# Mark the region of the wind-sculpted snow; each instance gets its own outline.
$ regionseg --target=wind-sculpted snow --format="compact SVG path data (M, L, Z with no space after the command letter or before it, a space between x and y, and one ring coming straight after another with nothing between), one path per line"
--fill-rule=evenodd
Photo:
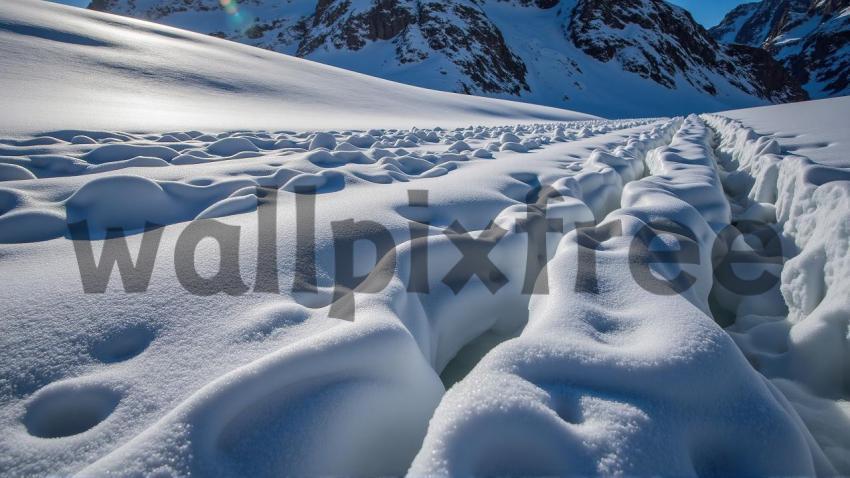
M15 163L39 178L4 182L4 221L34 210L53 213L55 227L64 230L68 222L85 218L91 233L121 227L133 251L148 240L139 228L155 219L163 226L148 288L139 295L125 293L121 265L103 286L104 294L81 294L81 264L74 261L83 238L70 241L41 224L27 228L3 226L3 233L35 242L3 245L5 277L15 277L15 286L4 288L2 421L1 467L11 473L43 473L116 471L120 473L187 472L232 474L323 473L387 474L404 472L419 448L430 417L444 391L444 384L459 380L477 359L476 353L457 353L482 336L500 341L521 329L536 269L525 270L530 241L512 225L539 220L547 183L565 196L548 208L550 217L564 219L564 232L578 223L592 223L615 206L625 179L643 175L643 155L669 139L675 125L642 120L487 128L313 133L234 133L211 135L193 132L141 135L73 131L7 142ZM262 233L257 228L258 187L278 189L280 297L256 292L208 297L187 292L174 273L182 257L175 251L195 217L219 217L241 228L240 260L251 269L261 261L249 250ZM397 274L378 294L368 294L369 280L337 298L331 222L350 218L378 220L397 237ZM293 177L314 177L331 172L345 179L326 191L310 180L316 205L315 238L316 291L291 293L293 269L298 263L292 224L300 227L290 208L300 195L286 189ZM479 233L490 221L510 232L492 244L491 257L510 281L491 294L492 283L472 274L466 282L450 272L471 250L488 246L487 233ZM426 240L429 246L429 294L406 293L411 256ZM102 143L123 162L131 152L160 153L161 166L98 170L110 162ZM258 148L248 157L215 158L209 150L226 138L244 138ZM38 154L72 157L82 167L58 177L56 170L31 164ZM199 244L193 254L198 269L213 273L222 251ZM42 280L28 264L33 256L56 265L49 281ZM327 317L349 300L357 315L353 324ZM422 224L426 236L410 241L409 224ZM411 193L428 194L425 208L407 200ZM31 288L36 305L13 291L20 287ZM180 156L206 159L196 164L174 165ZM103 251L119 238L91 243ZM523 145L525 153L502 149L505 144ZM249 196L241 210L231 200ZM355 257L369 268L369 253ZM443 176L426 174L443 167Z
M0 8L0 215L0 476L134 476L641 475L848 475L848 357L850 197L842 100L675 119L603 120L565 111L409 88L152 24L24 0Z
M606 474L826 474L846 472L847 280L848 173L782 151L791 139L760 136L742 123L717 116L705 116L720 142L700 119L600 121L450 129L383 129L311 132L274 131L137 133L68 130L0 140L4 178L0 186L0 266L8 283L0 292L4 310L0 354L0 468L10 475L37 474L367 475ZM781 279L756 293L729 279L728 261L744 256L751 272L781 275ZM214 219L236 238L183 246L197 227ZM102 263L90 274L106 276L94 285L84 272L85 247ZM299 215L305 201L313 206L313 228L305 231ZM136 262L122 263L113 246L125 240ZM274 191L271 252L267 248L268 195ZM311 257L312 284L301 284L303 257ZM206 292L208 277L228 280L223 288ZM373 243L375 251L355 248L358 239ZM235 259L235 276L221 273ZM391 247L382 250L381 229Z
M691 116L669 146L653 151L647 160L651 177L626 185L621 208L607 216L594 231L573 231L562 240L549 267L551 294L532 300L528 324L517 339L504 343L489 353L464 381L448 392L436 411L424 443L411 468L412 475L483 475L503 473L522 475L602 475L698 474L762 475L831 473L831 467L784 399L752 369L730 339L711 319L708 298L712 285L711 245L717 228L730 221L729 209L715 167L707 128ZM635 238L644 262L661 261L652 255L681 254L679 258L652 269L671 282L657 280L654 294L626 273L634 263ZM589 253L597 268L592 281L583 278L581 257ZM678 288L686 272L694 284L685 292ZM651 315L640 305L652 303ZM696 254L685 258L687 249Z
M190 131L148 135L74 130L3 142L18 154L7 161L34 176L2 182L4 222L37 210L53 216L54 223L1 229L10 239L1 247L3 276L15 280L0 290L7 316L0 324L0 468L10 474L152 475L457 475L674 474L829 475L841 468L843 428L824 425L824 412L809 407L830 403L838 418L841 372L813 362L843 356L840 342L831 351L817 332L845 318L840 270L821 292L835 307L821 322L797 365L762 369L764 339L737 328L763 318L741 312L771 301L730 287L717 273L718 239L744 218L771 218L770 198L798 198L777 204L778 217L800 237L824 234L822 246L837 266L844 257L827 236L840 229L826 210L801 206L810 197L839 201L845 196L800 190L820 176L819 166L789 157L778 162L810 165L805 174L772 175L762 163L777 146L727 120L706 117L725 139L715 154L712 131L698 118L668 120L601 121L461 129L206 133ZM97 293L87 293L79 252L89 244L106 259L115 241L127 241L136 267L118 265ZM183 279L187 267L214 279L226 265L234 250L237 274L217 294L209 295ZM182 244L193 229L215 218L238 238L194 243L189 267ZM276 191L273 252L266 251L269 191ZM137 284L151 236L158 244L146 284ZM757 180L755 203L743 200L747 175L779 180ZM789 265L782 278L792 288L809 269ZM59 172L43 157L66 157L80 167ZM86 220L90 242L67 231L69 222ZM157 167L134 167L138 152L163 163ZM304 204L313 204L310 228L298 219ZM808 299L794 291L787 300L793 312ZM300 283L307 255L314 284ZM730 316L744 317L725 332L718 324ZM828 215L830 223L804 221L805 214ZM48 278L32 261L54 265ZM357 239L373 243L374 250L355 248ZM802 387L825 386L817 397ZM391 247L382 250L381 227ZM108 236L117 227L128 237ZM273 281L263 269L271 260Z
M465 161L493 158L494 153L505 150L527 152L550 144L640 125L641 121L602 122L591 121L562 124L444 130L371 130L367 132L246 132L206 134L196 131L166 133L162 135L135 135L130 133L69 131L48 133L27 139L0 139L0 165L9 167L6 179L0 182L4 203L0 205L0 243L28 242L52 239L70 233L65 225L86 222L91 234L102 236L108 229L120 228L128 232L197 219L207 219L251 211L257 206L257 188L271 188L291 192L307 187L318 193L339 191L351 182L383 184L438 177L449 173ZM51 185L47 194L33 194L46 182ZM79 175L75 182L52 179Z
M736 217L775 223L782 240L780 262L762 259L755 262L754 276L763 271L781 272L781 280L762 294L736 298L733 291L723 291L726 313L731 315L727 329L755 368L774 382L792 402L840 473L850 473L850 439L845 431L850 419L849 395L850 367L848 324L850 317L850 242L850 170L817 164L806 157L787 152L780 144L794 139L776 137L759 134L742 122L719 115L707 115L706 120L718 132L720 156L737 170L738 177L727 178L727 187L737 204ZM776 244L748 241L750 251L761 256L776 255ZM831 151L819 152L818 157L833 156L836 164L843 160L834 146L823 145ZM761 120L781 122L780 116ZM836 146L845 138L833 136ZM809 104L822 107L830 101Z
M462 375L463 363L452 363L462 348L482 336L509 337L524 326L529 295L523 293L526 264L522 259L529 248L528 237L514 226L530 220L561 219L569 231L576 224L592 223L613 207L623 188L623 178L598 162L605 153L596 150L579 173L556 183L531 204L514 204L497 215L491 229L477 236L491 247L490 257L506 279L500 285L486 279L463 286L444 280L461 257L451 235L432 235L401 244L395 252L398 269L381 293L357 300L357 319L351 326L341 326L238 369L193 395L145 433L84 471L88 475L128 469L142 471L166 462L199 473L277 474L283 472L301 474L335 473L380 474L403 472L420 445L428 420L444 391L437 374ZM676 125L670 122L635 136L608 155L628 164L631 176L643 175L642 157L653 147L667 142ZM409 294L411 257L428 245L428 294ZM173 430L185 430L191 456L186 452L175 455L167 439ZM484 237L497 229L505 232L501 240L491 242ZM373 274L357 288L365 291L378 275ZM273 450L261 444L273 439ZM555 203L544 210L547 199Z

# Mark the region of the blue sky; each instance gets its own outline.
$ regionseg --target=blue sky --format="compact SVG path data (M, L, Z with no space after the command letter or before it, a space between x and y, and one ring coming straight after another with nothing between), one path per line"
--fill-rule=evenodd
M745 3L743 0L668 0L673 3L690 10L697 21L701 22L704 26L709 27L716 25L728 11L738 4ZM56 0L57 2L78 6L87 6L90 0Z
M88 5L90 3L89 0L52 0L58 2L56 3L61 3L75 6L84 7Z
M743 3L747 3L747 1L737 0L667 0L672 3L690 10L695 19L707 27L716 26L726 13L736 6Z

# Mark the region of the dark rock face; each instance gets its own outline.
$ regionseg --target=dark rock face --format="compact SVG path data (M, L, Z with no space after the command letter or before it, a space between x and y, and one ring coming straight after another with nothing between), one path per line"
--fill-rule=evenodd
M835 15L839 13L850 6L850 1L846 0L822 0L817 2L816 1L812 8L822 15Z
M723 58L717 54L718 47L697 24L684 11L659 0L625 0L614 2L603 0L580 0L572 13L570 34L574 44L591 56L605 62L617 58L626 69L670 88L674 87L676 73L682 73L691 84L706 92L711 92L712 85L708 79L697 70L692 68L693 63L716 70ZM631 25L631 34L624 30Z
M762 46L769 37L775 36L799 23L800 16L805 14L809 8L811 0L766 0L762 2L741 5L732 10L719 25L711 29L712 36L721 41L752 46Z
M432 79L436 74L456 92L517 96L531 92L531 84L541 84L541 73L548 88L560 88L559 84L572 84L582 93L582 68L576 58L586 55L674 91L686 83L701 94L715 96L731 87L751 96L777 102L805 99L795 80L765 54L745 48L720 46L685 10L658 0L453 0L239 0L246 10L259 12L246 28L223 31L214 27L204 33L304 57L333 60L361 55L364 61L381 61L395 68L428 63ZM168 23L172 14L187 12L213 12L222 8L218 0L92 0L91 8ZM535 19L544 18L559 37L555 45L541 44L532 31L508 41L500 27L511 28L511 8L520 15L530 11ZM380 60L374 60L375 49L380 48ZM542 58L555 58L549 64Z
M493 24L482 10L474 2L449 2L438 0L419 2L419 27L422 34L431 50L442 52L466 74L476 86L489 93L506 92L516 95L523 90L528 90L526 79L527 68L521 59L513 53L506 43L500 30Z
M714 73L727 77L733 84L742 90L776 102L806 100L806 95L795 81L765 53L740 48L730 49L719 46L705 29L695 22L690 14L661 0L622 0L615 2L604 0L580 0L573 11L569 30L573 43L589 55L603 62L617 59L625 69L670 88L676 88L675 76L681 76L697 89L712 95L718 94L710 75Z
M476 2L464 0L443 0L427 1L405 0L375 0L367 10L353 10L350 0L320 0L304 37L297 48L298 56L306 56L321 48L360 50L371 40L395 40L398 62L410 63L427 59L433 51L448 57L469 79L461 84L461 89L466 92L478 90L489 93L507 93L516 95L528 88L525 77L527 70L522 60L511 51L498 28L492 23Z
M801 53L789 59L789 66L799 79L805 83L814 82L812 83L823 85L820 89L825 96L837 96L850 94L850 55L848 55L848 45L850 45L850 18L845 18L836 30L831 31L819 32L807 38L803 44Z
M820 97L850 94L850 52L847 47L850 42L850 16L841 14L850 7L850 0L764 0L757 3L741 5L730 12L719 25L710 30L713 37L722 42L742 44L766 49L789 70L797 81L803 84L812 96Z
M733 44L726 47L727 53L735 59L737 64L748 65L747 72L750 77L750 83L756 86L759 90L759 95L777 102L790 101L803 101L809 99L809 96L787 69L777 61L764 49L742 45Z
M560 0L517 0L518 4L525 6L535 6L541 9L548 9L552 8L556 6L560 3Z
M360 12L351 12L351 1L319 0L308 30L298 49L299 56L304 56L314 51L324 43L329 42L336 48L345 48L356 51L364 47L367 41L392 39L416 20L416 12L408 3L395 0L377 0L368 11Z
M182 12L201 11L212 11L222 8L218 0L177 0L179 1L162 2L152 6L149 9L145 10L143 15L137 15L141 18L155 21L173 14ZM127 10L138 11L136 4L136 0L92 0L87 8L99 11L110 12L122 12ZM252 3L256 4L257 0L249 0L245 3Z
M709 29L710 34L718 41L728 43L744 44L751 46L760 42L747 37L756 35L755 29L743 27L754 15L759 6L759 3L746 3L737 6L725 15L721 23Z

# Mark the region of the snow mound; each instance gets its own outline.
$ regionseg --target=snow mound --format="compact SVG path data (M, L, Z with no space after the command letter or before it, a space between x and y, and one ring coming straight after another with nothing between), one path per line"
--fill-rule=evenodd
M610 239L601 238L595 288L575 290L582 281L575 263L583 248L596 247L585 231L573 231L562 240L548 270L552 294L532 300L528 323L519 337L494 348L465 379L448 392L436 411L424 443L411 468L411 475L480 475L504 473L522 475L647 475L661 471L674 474L811 474L833 470L784 397L752 369L729 337L712 321L707 302L713 279L710 256L695 268L676 263L660 265L657 272L672 278L685 271L694 274L696 285L686 293L651 294L622 272L629 267L633 237L651 243L642 232L650 225L675 224L693 235L683 236L666 251L676 254L684 240L704 246L714 238L713 223L729 222L729 212L714 165L709 132L698 118L688 118L670 146L653 151L647 160L652 176L626 185L621 208L606 217L599 228L618 223L621 232ZM653 313L648 316L638 304L653 303Z
M239 137L231 137L227 138L224 138L213 143L207 147L207 151L213 155L224 156L232 156L245 151L252 152L260 151L259 150L256 145L248 139Z
M749 359L760 372L777 382L788 395L839 472L846 474L850 469L846 456L850 448L850 438L833 424L848 423L847 386L850 369L850 338L846 334L850 317L850 228L850 171L817 163L808 158L784 151L779 146L780 138L760 134L740 121L719 115L706 115L706 120L718 133L720 154L736 164L750 181L740 193L742 204L767 205L771 219L786 243L783 247L784 263L781 268L781 281L761 298L739 300L734 311L735 319L728 330ZM762 122L782 122L782 111L768 110ZM777 310L774 305L778 300L786 306ZM814 406L824 411L820 415L812 413ZM802 107L823 106L824 101ZM836 142L844 139L836 135Z
M573 159L596 149L638 165L650 150L669 141L677 123L645 120L610 122L609 133L580 141L546 144L557 129L572 132L602 125L599 121L550 124L422 130L395 129L369 132L378 142L394 144L410 136L437 139L403 149L345 147L307 151L305 145L320 132L201 133L174 131L160 134L84 133L108 144L160 145L207 162L151 168L120 167L109 172L89 163L63 177L29 163L45 150L77 160L102 144L70 142L74 135L59 134L47 145L17 145L17 161L45 177L7 183L0 191L0 222L37 210L55 215L60 231L34 227L38 243L21 244L20 228L1 228L13 235L2 249L54 254L57 278L39 300L58 300L79 313L56 315L63 307L43 305L33 309L9 288L0 289L4 302L12 304L11 319L0 322L7 340L33 336L13 330L44 331L46 336L27 341L35 348L3 347L1 364L15 364L16 371L3 372L14 398L0 408L3 429L11 432L0 439L4 466L13 472L150 473L211 473L269 475L285 473L386 475L404 473L421 447L430 420L448 384L461 379L488 348L524 327L529 296L522 294L528 238L515 230L530 214L539 216L540 184L554 178L563 199L553 203L549 215L564 219L566 228L603 216L621 193L624 181L609 166ZM282 298L261 294L198 296L187 293L174 274L179 238L194 218L222 218L244 231L244 248L252 251L260 205L260 188L278 189L280 226L292 224L293 200L303 200L305 186L314 186L317 213L316 264L319 280L316 293L292 294L286 284L296 247L280 247ZM347 295L336 301L326 274L335 261L326 225L335 221L343 223L352 210L373 214L399 235L395 250L398 262L390 285L378 294L356 294L357 319L353 323L327 318L331 307L347 307ZM80 295L79 268L64 229L85 219L96 254L116 241L100 241L102 234L122 228L134 253L150 222L163 225L149 292L117 300L122 280L106 283L107 293L89 295L93 309L71 298ZM442 281L461 256L454 241L469 241L460 232L448 236L438 232L456 221L478 238L490 219L510 232L491 255L511 281L494 298L487 284L474 280L456 294L457 280ZM422 241L407 239L408 218L432 223L429 286L434 293L408 301L409 266ZM530 153L497 152L484 161L470 151L448 152L459 136L475 151L509 130L520 140L541 145ZM252 158L220 157L208 152L208 145L227 137L254 137L280 147L252 153ZM18 281L39 288L47 283L29 275L27 252L3 264ZM219 265L216 245L201 242L193 255L198 268L212 272ZM408 192L425 188L433 194L433 208L410 207ZM78 414L80 420L52 428L43 425L58 414ZM370 266L369 254L357 254L355 270ZM328 132L340 146L352 132ZM314 155L335 159L333 165L316 165ZM22 320L37 320L39 327L18 327ZM57 436L51 447L39 436ZM283 233L281 245L295 238ZM246 256L244 265L261 263ZM552 241L543 256L555 251ZM162 298L171 306L152 304Z
M0 163L0 181L11 181L31 179L35 179L37 177L27 169L21 166L14 164L4 164Z
M442 151L410 152L397 149L395 153L387 150L356 146L348 142L337 143L347 136L337 132L287 133L256 132L252 135L236 132L206 135L193 131L143 135L117 132L87 132L108 144L72 142L82 131L70 133L52 133L72 141L42 135L26 140L5 140L16 143L16 149L0 160L0 167L5 167L16 180L80 176L82 181L58 186L53 193L55 200L43 199L37 183L10 190L9 205L0 211L0 243L43 241L70 234L68 225L85 223L90 238L105 237L110 229L130 234L154 227L179 223L195 219L209 219L255 211L257 203L256 188L277 188L291 193L308 187L320 194L342 190L352 180L384 184L443 176L456 168L458 163L493 157L492 153L479 148L475 152L465 141L456 141ZM176 166L187 167L214 163L230 165L231 173L214 178L192 179L192 169L187 169L188 179L172 173ZM457 137L461 130L447 132L419 129L377 133L376 141L391 142L417 133L437 140ZM537 144L555 125L516 130L527 140ZM146 177L154 174L131 174L139 168L163 169L162 180ZM245 174L241 161L265 161L253 174ZM497 135L504 127L481 128L481 134L488 137ZM584 127L585 122L564 123L556 127ZM620 126L627 127L640 122L624 121ZM279 155L289 155L284 167ZM35 144L44 138L51 139L47 144ZM461 142L466 148L455 147Z

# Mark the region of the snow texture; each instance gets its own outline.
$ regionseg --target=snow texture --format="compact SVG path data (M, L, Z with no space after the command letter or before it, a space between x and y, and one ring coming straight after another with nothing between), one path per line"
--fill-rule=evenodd
M0 4L0 49L30 58L0 57L3 98L16 114L0 116L0 475L183 476L590 475L850 475L848 427L850 280L850 173L843 161L848 132L839 120L816 131L800 115L846 118L846 99L678 118L604 120L570 112L409 88L164 27L41 3ZM772 246L750 237L717 249L717 238L748 220L769 224L783 248L779 259L752 263L748 273L775 272L781 280L756 296L723 283L716 264L725 257L768 256ZM84 285L79 258L87 249L96 260L125 241L129 254L103 283ZM471 250L483 251L499 272L458 278L452 272ZM352 271L364 277L339 293L339 238L351 245ZM187 252L184 239L206 223L226 228L227 241L200 240ZM305 272L299 238L313 245L315 286L306 290L295 279ZM210 93L217 87L181 83L221 75L251 94ZM156 75L102 66L125 57ZM225 291L207 289L206 277L229 273ZM315 208L311 229L295 219L307 202ZM380 230L366 220L385 228L391 248L375 247ZM411 270L425 261L428 272L423 282ZM258 224L272 216L274 238ZM542 248L529 231L542 225ZM224 256L238 258L235 268L225 269ZM352 313L353 320L338 319L333 310ZM119 101L134 102L114 117ZM187 277L187 256L198 274ZM218 54L238 64L216 64Z
M742 215L755 208L766 209L785 242L780 284L760 297L749 297L738 304L734 312L738 319L727 329L755 367L785 392L841 474L850 473L850 438L842 429L848 423L850 371L848 324L850 320L850 293L848 289L850 237L850 171L844 167L827 166L795 154L803 148L782 148L780 142L806 141L806 128L797 128L798 135L760 134L746 124L728 117L747 116L761 119L755 123L772 124L786 133L800 118L792 114L847 112L847 100L842 98L748 112L742 111L706 117L720 137L719 151L749 178L749 191L744 190L737 200ZM832 123L832 129L822 127L817 134L832 135L836 143L823 145L817 155L824 163L845 164L841 144L848 139L846 127L841 123Z

